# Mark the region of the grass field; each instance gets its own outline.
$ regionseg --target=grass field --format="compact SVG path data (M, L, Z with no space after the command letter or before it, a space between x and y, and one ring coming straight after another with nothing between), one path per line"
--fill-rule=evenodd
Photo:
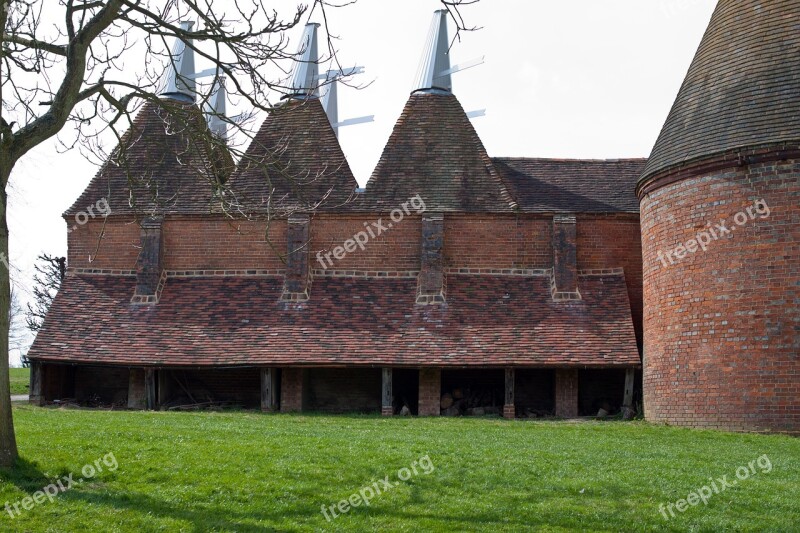
M11 394L28 394L29 390L30 368L10 368L10 380Z
M643 422L511 422L498 419L435 419L340 416L267 415L251 412L205 413L127 412L60 410L19 405L14 409L21 460L16 471L0 471L0 505L17 503L21 513L13 519L0 509L1 531L351 531L523 531L527 530L662 531L797 531L800 517L800 439L783 436L746 435L651 426ZM736 481L737 468L753 464L745 479L692 507L665 520L658 505L673 503L719 478ZM19 501L72 472L74 487L25 511ZM320 510L347 498L376 485L382 493L359 505L327 521ZM88 463L104 469L89 480Z

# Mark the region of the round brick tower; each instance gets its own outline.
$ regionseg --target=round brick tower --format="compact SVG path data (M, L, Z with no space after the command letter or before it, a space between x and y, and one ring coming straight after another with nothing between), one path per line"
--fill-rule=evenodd
M678 425L753 431L800 432L800 0L720 0L707 30L638 185L641 213L644 271L644 399L647 419Z

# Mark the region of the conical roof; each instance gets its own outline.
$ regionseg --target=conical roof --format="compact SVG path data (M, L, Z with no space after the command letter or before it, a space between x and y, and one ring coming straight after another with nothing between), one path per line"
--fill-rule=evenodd
M678 96L656 143L641 180L678 165L741 147L753 147L800 140L800 0L720 0Z
M288 100L269 114L247 150L231 180L230 186L237 200L246 211L256 211L269 208L310 209L316 206L320 209L338 209L350 200L358 186L322 105L318 98L292 99Z
M455 96L445 91L413 92L396 124L379 161L367 185L364 204L373 208L392 209L418 194L422 197L428 211L472 212L511 212L516 205L496 171L481 141L462 107Z
M234 169L230 155L224 147L211 144L206 121L196 105L170 98L163 98L158 101L148 101L142 107L118 145L78 199L64 214L71 215L82 211L102 200L107 202L112 214L130 214L149 216L175 213L198 214L211 212L218 187Z

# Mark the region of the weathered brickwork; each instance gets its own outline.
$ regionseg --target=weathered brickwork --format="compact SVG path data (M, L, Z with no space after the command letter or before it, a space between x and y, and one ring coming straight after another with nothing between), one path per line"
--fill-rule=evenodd
M310 282L309 253L308 247L310 234L309 228L310 220L308 215L297 214L289 217L287 230L286 267L285 282L282 296L282 300L301 301L306 301L309 297Z
M107 221L99 220L92 220L83 226L78 226L68 234L68 267L73 268L87 268L110 269L135 270L141 246L140 229L139 223L132 218L122 217L110 217Z
M577 218L577 261L579 271L623 267L632 311L632 315L638 343L642 346L642 311L643 305L642 282L642 246L639 216L628 214L606 215L583 215L579 214Z
M564 418L573 418L578 416L579 371L576 369L559 369L555 371L555 412L556 416Z
M163 252L164 268L168 270L208 270L283 269L286 244L286 221L256 222L218 218L197 218L185 217L177 218L166 216L163 226ZM135 270L141 246L139 221L113 216L106 221L93 221L78 227L69 234L69 254L68 263L71 268L115 269ZM269 227L269 239L267 239L267 227Z
M164 224L165 268L169 270L222 269L280 269L285 267L286 243L286 221L282 220L253 222L220 218L209 219L189 218L168 218Z
M422 368L419 372L419 401L418 408L420 416L438 416L440 412L441 380L441 369L437 368Z
M306 379L306 370L301 368L283 368L281 372L281 389L280 408L281 412L298 412L303 410L304 404L304 391Z
M800 431L800 225L800 160L729 168L706 176L691 177L652 190L641 199L644 276L644 396L646 416L651 420L681 425L742 430ZM694 253L679 249L711 225L719 237ZM770 211L741 216L759 200L764 200ZM728 232L716 227L723 223Z
M445 217L445 265L455 268L489 268L498 269L521 268L551 268L553 259L552 246L552 217L529 215L453 214L448 213Z
M322 214L313 216L311 227L310 263L312 269L341 270L420 270L420 250L421 216L414 214L405 217L399 222L388 229L389 214L367 213L355 215L332 215ZM353 238L358 232L366 232L369 239L363 250L358 247L352 252L346 254L340 259L336 259L331 253L329 261L324 257L338 246L343 246L346 241ZM379 233L378 224L383 226ZM320 264L320 255L324 263Z

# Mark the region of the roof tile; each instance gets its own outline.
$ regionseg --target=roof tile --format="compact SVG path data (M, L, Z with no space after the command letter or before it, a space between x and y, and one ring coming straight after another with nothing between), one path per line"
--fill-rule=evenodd
M310 303L280 303L282 277L218 278L169 278L157 306L131 306L135 278L68 274L30 351L29 358L65 362L135 365L358 365L527 366L538 367L575 366L598 367L639 365L639 360L625 280L623 274L581 277L582 301L552 302L549 277L471 276L449 275L446 306L415 306L416 279L315 279Z
M753 147L800 140L800 0L720 0L642 176L642 180L679 165L738 148Z
M367 185L362 205L366 208L387 210L418 194L422 197L428 210L458 212L510 212L516 206L497 173L477 134L456 97L450 94L426 93L413 93L409 99L385 147L381 157Z

